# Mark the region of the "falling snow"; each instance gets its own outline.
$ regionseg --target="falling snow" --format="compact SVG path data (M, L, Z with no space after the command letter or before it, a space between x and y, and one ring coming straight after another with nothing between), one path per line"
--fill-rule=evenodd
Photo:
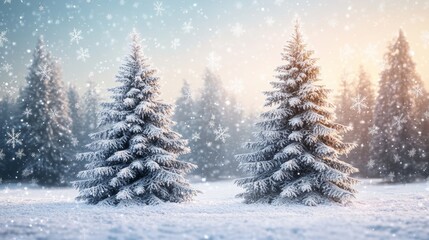
M18 145L22 145L22 139L20 139L20 137L21 133L19 132L16 133L14 128L11 130L12 131L7 133L8 138L6 142L6 143L12 146L12 148L14 148Z
M86 62L86 60L90 57L89 52L89 50L87 48L83 49L85 48L80 48L77 52L77 60L82 60L80 61Z

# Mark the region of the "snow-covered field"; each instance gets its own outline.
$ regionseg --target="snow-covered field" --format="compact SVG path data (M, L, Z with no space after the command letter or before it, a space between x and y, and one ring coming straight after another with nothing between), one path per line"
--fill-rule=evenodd
M194 202L182 204L167 204L155 206L112 207L104 206L90 206L75 202L76 190L68 188L42 189L29 185L0 185L0 239L429 239L429 183L419 183L404 185L386 185L374 184L370 181L363 181L359 187L360 192L353 204L346 206L335 205L312 207L298 205L290 206L250 205L243 204L233 196L242 190L229 181L223 182L194 184L195 187L204 192L197 197Z

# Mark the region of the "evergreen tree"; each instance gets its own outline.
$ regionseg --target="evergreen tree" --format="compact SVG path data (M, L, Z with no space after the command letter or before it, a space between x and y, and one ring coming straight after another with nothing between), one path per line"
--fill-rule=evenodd
M353 128L351 132L357 147L351 151L348 157L350 163L359 169L359 175L366 177L375 175L370 173L374 166L373 160L370 160L370 146L372 129L375 100L374 91L369 76L362 67L360 67L357 82L355 89L351 108L355 111L353 111L354 118L352 118Z
M387 54L385 55L386 67L382 72L379 84L379 91L376 103L374 123L378 131L374 136L372 142L372 157L376 162L380 174L387 180L398 182L407 182L426 175L428 170L422 165L427 165L426 154L423 148L421 139L419 119L416 106L419 99L416 95L413 90L422 87L420 79L415 71L415 65L410 54L409 45L401 29L398 36L388 48Z
M25 89L23 95L23 102L21 106L23 117L26 155L32 157L27 157L23 174L24 175L32 178L42 185L62 185L66 184L66 177L69 172L69 166L71 162L70 146L72 137L70 129L71 125L69 114L68 104L62 84L60 70L58 64L53 61L46 47L42 38L40 38L33 55L33 60L26 78L28 84ZM25 113L31 111L30 115Z
M86 170L79 173L80 181L76 181L75 185L79 190L79 199L91 204L103 203L115 205L120 204L155 204L163 202L181 202L190 200L197 192L190 188L188 183L184 177L185 173L193 169L194 165L186 162L177 160L178 156L188 151L185 140L180 139L180 135L170 130L172 122L170 119L172 107L159 101L158 98L160 93L159 78L155 76L156 71L148 64L148 59L144 57L138 34L132 34L131 54L127 57L116 78L121 85L111 90L113 93L112 102L103 104L104 108L100 116L100 131L91 135L95 140L87 146L94 151L80 154L79 159L90 162Z
M227 153L226 142L230 136L225 114L225 99L226 95L221 83L220 78L208 69L206 69L204 76L204 84L201 95L196 104L197 114L195 121L197 128L195 133L198 137L193 145L193 158L198 167L195 173L208 180L215 180L225 175L221 170L224 169Z
M341 77L339 93L336 97L336 101L335 102L336 106L335 111L337 117L337 121L341 124L348 126L352 125L352 119L354 119L354 115L352 113L352 101L353 93L352 88L353 90L352 82L348 78L347 74L343 73ZM353 138L349 132L344 134L344 139L347 141L351 141Z
M17 157L16 153L21 149L21 145L17 144L15 148L12 147L10 142L8 143L9 138L11 137L7 134L11 134L12 129L18 133L19 131L19 120L15 118L18 115L16 107L17 103L11 96L7 95L0 99L0 137L0 158L0 177L1 181L13 180L20 179L18 172L22 169L22 161L18 161L23 157ZM22 140L22 138L20 137L17 139Z
M284 49L282 59L286 63L276 69L278 81L272 83L275 90L266 92L267 100L265 105L274 107L260 116L264 119L257 124L261 131L256 133L257 141L247 143L246 147L254 151L250 153L237 155L241 169L251 176L236 180L237 185L244 187L246 191L238 196L244 197L246 203L264 202L271 203L277 203L298 202L307 205L316 205L325 201L346 202L352 197L355 191L352 186L357 181L347 175L356 171L352 166L338 159L339 155L349 151L354 145L342 142L340 133L346 131L347 127L333 122L334 116L331 108L333 107L327 100L329 91L321 85L317 85L319 70L315 64L316 60L312 56L312 51L307 50L297 23L293 36Z
M99 111L99 96L96 90L95 85L91 80L87 85L87 89L84 94L82 102L83 102L82 107L82 120L84 129L82 144L88 144L91 140L88 135L96 130L98 123L98 118L97 114Z
M175 129L179 133L186 139L192 139L192 130L191 126L193 121L195 118L194 105L192 97L189 83L185 80L182 88L180 97L176 101L176 106L174 116L174 121L176 122Z
M81 101L78 93L76 89L73 85L70 85L68 89L68 99L70 112L70 116L72 123L72 132L74 137L72 143L73 147L78 147L78 144L83 142L85 139L85 127L83 119L83 112L80 101ZM96 113L92 112L93 116Z

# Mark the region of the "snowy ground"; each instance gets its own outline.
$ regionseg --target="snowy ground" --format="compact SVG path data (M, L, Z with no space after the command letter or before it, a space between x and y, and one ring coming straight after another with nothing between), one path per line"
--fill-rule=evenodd
M223 182L194 184L196 188L204 191L194 202L183 204L166 204L157 206L127 207L89 206L75 202L76 191L72 189L42 189L31 186L0 184L0 239L429 239L429 183L422 183L403 185L380 185L365 181L358 187L360 191L354 204L346 207L338 206L321 206L315 207L293 206L245 205L233 196L241 190L228 181Z

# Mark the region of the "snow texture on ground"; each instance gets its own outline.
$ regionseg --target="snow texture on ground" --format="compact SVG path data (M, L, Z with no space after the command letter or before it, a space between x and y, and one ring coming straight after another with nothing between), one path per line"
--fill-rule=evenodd
M429 184L425 182L405 185L386 185L376 184L372 181L364 181L357 187L360 191L354 203L348 206L329 205L314 207L300 206L302 205L277 206L257 204L247 206L234 196L242 190L229 181L193 184L196 188L204 192L197 197L194 202L182 204L166 204L154 206L111 207L107 206L91 206L75 202L76 190L69 188L42 189L32 185L0 184L0 239L429 239Z

